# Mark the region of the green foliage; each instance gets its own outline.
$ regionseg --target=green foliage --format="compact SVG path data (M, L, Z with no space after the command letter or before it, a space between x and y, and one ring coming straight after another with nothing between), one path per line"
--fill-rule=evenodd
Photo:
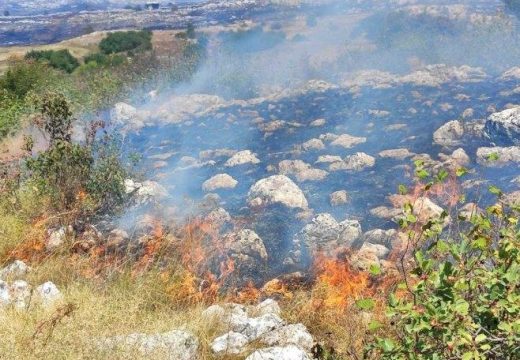
M84 64L94 63L100 66L120 66L126 62L126 57L117 54L113 55L107 55L103 53L96 53L88 55L84 58Z
M20 117L23 112L23 102L5 90L0 90L0 139L12 133L18 129Z
M41 100L40 109L43 119L43 129L49 134L51 145L60 141L70 142L72 121L72 112L66 99L61 93L47 93Z
M29 158L26 163L27 168L30 173L30 182L39 189L40 193L50 196L52 200L54 207L59 210L70 210L76 202L88 179L93 160L89 150L87 148L58 139L50 149L40 154L34 158Z
M447 231L444 215L419 227L412 218L402 222L403 231L407 232L411 239L419 239L413 249L413 268L411 272L403 271L404 280L399 288L407 291L389 295L387 315L395 326L393 334L387 333L377 339L368 349L369 353L383 359L512 359L520 356L520 246L519 207L510 207L500 201L495 205L491 206L483 213L476 212L469 217L459 216L459 222L452 226L458 231ZM405 214L411 215L413 208L410 204L405 207ZM501 198L501 192L492 186L492 193ZM441 182L446 176L435 175Z
M138 31L116 32L108 34L107 37L102 40L99 45L101 52L107 55L110 54L128 51L143 51L152 49L152 42L151 44L152 34L150 31L144 30L142 31Z
M79 65L78 61L66 48L61 50L50 50L36 51L34 50L29 52L25 55L25 59L30 60L43 61L48 63L52 67L57 69L62 70L68 73L72 73Z
M70 210L82 202L88 194L90 209L102 209L107 210L122 202L124 193L123 183L126 173L121 165L117 151L118 147L109 147L106 142L95 146L74 144L71 141L71 132L72 114L69 104L63 95L55 93L49 93L42 98L40 108L42 119L41 128L49 135L50 141L49 149L26 161L28 182L37 188L40 193L49 197L55 209L60 210ZM94 135L97 128L93 128Z
M49 76L45 65L40 63L28 62L16 62L11 65L4 75L0 76L0 88L15 96L20 99L25 97L30 91L36 88L43 82L46 76Z

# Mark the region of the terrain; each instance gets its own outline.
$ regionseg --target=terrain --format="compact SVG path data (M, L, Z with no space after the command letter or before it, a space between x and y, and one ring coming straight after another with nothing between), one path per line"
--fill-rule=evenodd
M20 44L0 49L1 118L0 301L0 325L0 353L15 358L301 359L516 359L520 351L519 245L520 179L520 36L517 18L500 2L402 2L326 2L214 2L181 5L173 11L143 12L112 9L0 19L0 42ZM31 54L30 50L69 50L71 57L53 52ZM79 36L85 23L90 25L89 34Z

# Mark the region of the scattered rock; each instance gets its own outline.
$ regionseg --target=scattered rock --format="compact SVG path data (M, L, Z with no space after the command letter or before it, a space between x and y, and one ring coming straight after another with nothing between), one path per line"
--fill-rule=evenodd
M391 158L396 159L403 160L416 154L410 152L408 149L404 148L399 148L401 149L392 149L381 151L378 155L383 158Z
M477 158L477 162L482 165L490 167L502 167L511 164L520 164L520 146L514 146L510 147L484 147L478 148L476 154Z
M275 300L271 299L267 299L262 302L256 306L254 310L257 315L274 314L280 316L281 314L281 309L277 302Z
M15 280L10 287L10 291L11 303L16 309L22 310L26 310L30 304L31 294L31 288L29 284L25 281L21 280Z
M207 180L203 183L202 188L205 192L210 192L214 191L218 189L231 189L235 188L238 183L234 178L227 174L223 173L224 174L218 174Z
M339 190L334 192L330 194L330 202L331 206L338 206L346 204L348 201L348 195L347 191L343 190Z
M322 155L321 157L320 155L315 163L317 164L324 163L340 163L344 160L339 156L333 155Z
M167 355L167 359L176 360L194 360L199 358L198 352L199 346L199 341L194 335L186 331L174 330L166 333L154 334L146 334L138 333L113 337L104 339L97 341L98 348L105 350L123 349L127 351L138 351L143 355L148 357L153 355L158 352L162 354Z
M4 268L0 270L0 279L8 279L6 278L17 279L23 277L29 272L30 268L24 262L19 260L16 260Z
M216 354L221 355L234 355L239 354L245 351L245 348L249 342L248 338L240 333L231 331L213 340L211 347L212 351Z
M320 127L325 125L326 124L326 120L321 118L319 119L317 119L311 122L310 125L312 127Z
M266 263L268 256L267 251L261 238L253 231L249 229L244 229L234 233L228 234L223 240L230 257L235 260L235 265L244 271L247 270L251 271L261 265Z
M294 345L289 345L284 347L274 347L258 350L246 358L246 360L311 360L311 358L305 351Z
M46 243L46 248L48 251L52 251L58 248L65 242L66 238L66 230L63 226L59 229L51 232L48 239Z
M433 133L434 144L435 143L442 146L453 146L459 144L461 138L464 134L464 129L462 125L458 120L454 120L447 123L443 125Z
M316 138L312 138L314 139L311 139L302 144L301 147L303 151L322 150L325 148L325 145L322 140Z
M498 145L503 146L516 145L520 145L520 106L516 107L499 112L491 114L485 124L485 131L492 141Z
M229 213L223 208L220 207L214 210L213 210L206 216L206 220L212 224L217 225L215 226L221 227L225 224L231 221L232 219Z
M388 248L392 248L392 242L396 239L397 235L397 231L394 229L385 230L381 229L375 229L368 231L363 235L363 239L365 243L377 244L382 245Z
M353 171L362 171L368 168L375 167L375 158L363 152L358 152L354 154L346 157L344 161L340 163L333 163L328 167L332 171L346 170Z
M9 287L6 281L0 280L0 308L3 307L8 306L11 302L11 297Z
M33 295L34 300L38 303L42 305L43 307L47 308L52 306L63 299L63 296L59 290L54 283L49 281L39 286L35 289L35 293Z
M262 179L255 183L250 189L248 195L248 203L253 207L278 203L289 208L293 208L308 209L308 203L301 189L290 179L284 175L274 175L267 178Z
M353 242L357 240L362 235L361 227L358 221L354 220L346 220L339 223L335 220L333 216L327 213L322 213L313 218L309 224L308 223L296 237L300 238L310 251L312 253L316 251L324 252L332 256L336 250L351 246Z
M301 160L284 160L279 163L278 167L281 174L286 175L295 175L297 180L300 182L307 181L319 181L324 179L328 174L328 172L324 170L312 168L309 164L306 163Z
M339 136L336 139L330 143L334 146L339 146L345 148L351 148L359 144L364 143L367 141L366 137L357 137L347 134L343 134Z
M274 330L268 333L261 337L260 342L266 345L271 346L280 346L295 345L304 350L310 351L314 344L314 341L312 336L308 331L306 327L302 324L290 324Z
M255 156L257 155L253 153L249 150L243 150L245 151L240 151L236 153L230 158L226 161L225 166L228 167L232 167L240 165L249 164L256 164L260 163L260 160Z

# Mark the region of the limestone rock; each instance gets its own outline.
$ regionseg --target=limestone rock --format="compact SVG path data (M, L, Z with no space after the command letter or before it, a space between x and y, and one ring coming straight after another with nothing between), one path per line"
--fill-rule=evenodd
M383 158L390 158L394 159L403 160L414 155L414 153L411 153L408 149L404 148L399 148L401 149L392 149L381 151L378 155Z
M270 346L280 346L295 345L304 350L310 351L314 344L314 341L312 336L308 331L306 327L302 324L290 324L285 326L281 327L270 332L261 337L260 341L264 344Z
M9 305L11 302L11 297L9 288L8 284L4 281L0 279L0 308Z
M257 315L274 314L280 316L281 314L281 309L279 305L275 300L271 299L266 299L255 307L255 312Z
M37 287L34 292L33 297L36 302L40 304L44 307L47 308L52 306L63 299L63 295L59 290L54 283L49 281Z
M242 353L249 342L248 338L240 333L231 331L213 340L211 347L212 351L216 354L221 355L234 355Z
M23 277L29 272L30 268L30 267L26 265L23 261L17 260L16 260L4 268L0 270L0 279L5 279L9 278L16 279Z
M477 158L477 162L482 165L490 167L503 167L507 165L519 166L516 164L520 164L520 146L513 146L509 147L484 147L478 148L476 154Z
M340 190L332 193L331 193L329 197L331 206L338 206L346 204L348 201L348 194L346 190Z
M151 357L158 352L167 356L167 359L174 360L194 360L199 358L198 354L199 342L197 338L189 332L180 330L174 330L166 333L150 334L135 333L128 335L117 336L100 340L97 343L98 347L104 350L110 350L122 348L127 351L137 351L147 357Z
M358 152L354 154L346 157L344 161L340 163L332 163L328 168L332 171L344 170L355 171L362 171L366 169L371 168L375 166L375 158L363 152Z
M267 178L262 179L255 183L250 189L248 195L248 202L250 206L258 206L274 204L280 204L290 208L308 209L308 203L301 189L290 179L284 175L274 175Z
M240 151L236 153L230 158L226 161L225 166L228 167L232 167L247 164L256 164L260 163L260 160L255 156L257 155L253 153L249 150L243 150L245 151Z
M235 261L235 265L239 271L241 276L246 276L250 272L257 270L259 266L265 265L268 258L267 250L261 238L253 231L249 229L244 229L237 232L226 235L223 240L229 256Z
M462 125L458 120L454 120L446 123L436 130L433 135L434 143L443 146L453 146L459 144L461 138L464 134L464 129Z
M491 114L485 124L485 131L492 141L498 145L504 146L515 145L520 145L520 106Z
M323 251L332 255L334 251L343 247L351 246L353 242L357 240L361 234L361 227L358 221L354 220L346 220L340 223L335 220L333 216L327 213L322 213L313 218L311 223L307 224L297 236L308 247L311 252L318 251Z
M220 189L231 189L235 188L238 183L234 178L227 174L223 173L224 174L218 174L207 180L202 184L202 189L207 192L211 192Z
M25 281L21 280L15 280L10 287L11 304L17 309L22 310L27 309L30 303L31 295L31 288L29 284Z
M311 358L305 351L294 345L289 345L282 347L274 347L258 350L246 358L246 360L311 360Z
M364 137L357 137L347 134L343 134L339 136L336 139L330 143L334 146L339 146L345 148L351 148L359 144L364 143L368 140Z

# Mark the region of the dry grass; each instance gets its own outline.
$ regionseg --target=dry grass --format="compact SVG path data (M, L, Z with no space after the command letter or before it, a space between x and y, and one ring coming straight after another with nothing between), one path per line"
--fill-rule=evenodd
M44 45L14 46L4 47L0 47L0 75L8 68L10 59L17 58L23 58L26 53L32 50L55 50L68 49L74 57L81 59L87 55L98 51L98 43L106 36L107 32L102 31L89 34L52 44ZM174 53L181 48L182 43L174 35L180 31L172 30L160 30L154 32L154 36L152 42L154 47L159 55L164 54L169 54Z

